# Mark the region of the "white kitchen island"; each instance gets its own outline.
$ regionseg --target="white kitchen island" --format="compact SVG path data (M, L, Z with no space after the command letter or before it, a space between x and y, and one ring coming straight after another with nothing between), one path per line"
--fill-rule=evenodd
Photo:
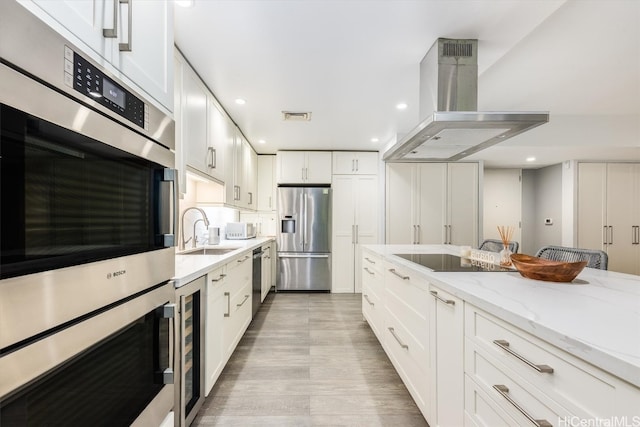
M363 312L430 425L517 425L536 422L540 425L575 425L579 422L612 422L640 423L640 277L631 275L585 268L572 283L551 283L524 278L517 272L436 272L393 254L460 253L460 247L449 245L368 245L362 249Z

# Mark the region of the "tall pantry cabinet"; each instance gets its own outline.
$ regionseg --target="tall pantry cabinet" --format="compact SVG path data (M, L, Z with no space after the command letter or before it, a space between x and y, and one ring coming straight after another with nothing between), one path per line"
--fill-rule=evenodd
M607 252L609 258L608 270L640 275L640 163L579 163L578 168L577 213L578 233L577 246L590 249L599 249Z
M378 152L334 152L333 156L332 201L332 293L361 293L361 282L360 278L361 268L360 244L378 244L378 228L379 194L377 169L378 159ZM354 161L344 160L345 156L351 156ZM346 167L340 167L343 160ZM355 167L356 163L360 163L360 167Z
M477 246L479 233L479 163L387 163L386 176L386 244L449 244Z

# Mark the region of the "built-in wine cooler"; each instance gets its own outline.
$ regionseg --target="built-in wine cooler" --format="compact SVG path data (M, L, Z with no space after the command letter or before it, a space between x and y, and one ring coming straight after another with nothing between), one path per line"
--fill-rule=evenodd
M205 290L206 282L205 277L201 277L177 289L176 300L180 313L178 341L179 339L179 377L176 383L176 401L178 406L175 410L180 426L187 426L191 424L204 400L204 319Z

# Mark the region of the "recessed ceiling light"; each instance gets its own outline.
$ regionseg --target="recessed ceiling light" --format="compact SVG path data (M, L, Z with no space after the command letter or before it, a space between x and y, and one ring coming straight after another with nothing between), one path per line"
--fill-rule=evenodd
M246 104L246 100L245 100L241 98L237 98L236 100L235 98L235 103L239 105L244 105Z
M194 0L175 0L175 4L182 7L192 7L194 4Z
M266 142L267 141L263 139L259 139L258 142L260 144L265 144Z
M532 157L527 157L525 160L528 162L532 162L536 160L536 158L531 156Z
M409 106L405 103L400 103L396 105L396 108L399 110L404 110Z
M380 142L379 141L379 139L374 137L375 138L371 138L371 142L374 143Z

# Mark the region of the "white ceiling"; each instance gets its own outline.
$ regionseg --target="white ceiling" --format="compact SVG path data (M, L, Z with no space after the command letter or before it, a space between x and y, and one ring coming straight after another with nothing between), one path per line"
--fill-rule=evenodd
M175 7L175 42L260 155L282 149L383 150L398 137L410 131L418 122L418 64L438 37L479 39L479 109L487 111L550 111L551 122L470 157L494 167L539 167L572 159L640 160L640 1L634 0L196 0L192 8ZM282 122L281 111L312 111L312 122ZM394 108L400 101L409 104L404 112ZM241 107L233 101L241 97L248 102ZM525 157L536 156L536 162L525 163Z

